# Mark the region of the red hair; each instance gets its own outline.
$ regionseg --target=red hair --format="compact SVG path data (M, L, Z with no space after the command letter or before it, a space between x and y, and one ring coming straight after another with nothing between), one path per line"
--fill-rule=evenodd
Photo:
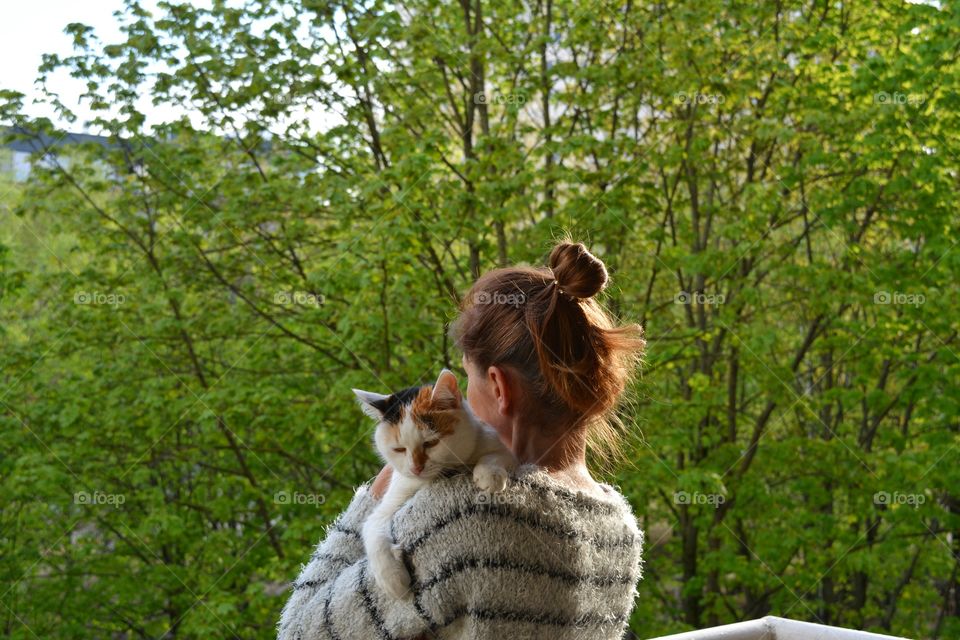
M493 270L480 277L463 300L459 316L450 328L453 340L468 359L484 370L491 366L508 366L518 374L529 405L523 408L564 429L585 429L588 443L606 453L619 450L619 437L612 423L613 411L641 357L645 346L642 329L638 324L618 325L594 298L609 283L606 266L581 243L561 242L551 251L547 267L518 266Z

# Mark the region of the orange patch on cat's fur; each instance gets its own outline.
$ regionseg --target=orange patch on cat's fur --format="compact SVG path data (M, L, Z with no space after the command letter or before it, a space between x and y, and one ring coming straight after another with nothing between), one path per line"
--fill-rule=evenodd
M456 414L445 402L438 406L432 400L433 387L423 386L410 405L411 416L419 429L429 428L441 436L449 435L453 433L457 418Z
M413 464L415 468L417 467L422 468L424 467L428 458L425 450L421 447L416 447L412 453Z
M414 416L423 414L427 412L431 409L431 403L432 387L428 386L424 386L419 389L417 394L410 404L410 408L411 412Z

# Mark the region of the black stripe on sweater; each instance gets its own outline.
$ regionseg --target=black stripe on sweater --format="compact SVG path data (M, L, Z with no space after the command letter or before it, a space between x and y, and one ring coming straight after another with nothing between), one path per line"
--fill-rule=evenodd
M320 554L316 554L311 557L311 562L322 560L328 563L337 563L348 567L353 561L347 557L324 553ZM306 580L302 582L293 582L293 589L298 590L304 588L314 588L326 582L328 580L333 579L337 576L335 575L325 580ZM323 568L327 569L328 567Z
M354 529L345 526L339 522L336 522L330 526L330 532L338 532L354 538L361 539L361 533Z
M410 554L404 551L401 555L401 560L411 579L410 589L414 596L413 600L414 608L419 617L427 624L429 629L432 630L435 624L432 618L423 607L420 600L420 589L416 575L416 571L411 559ZM396 520L391 518L390 527L391 540L396 544L397 536L395 528Z
M435 628L435 623L431 616L423 607L421 601L422 590L416 576L416 571L408 553L402 553L402 561L411 579L411 584L410 588L414 596L413 600L414 608L419 617L426 623L431 631Z
M323 627L332 640L341 640L333 625L330 614L330 606L333 595L334 580L329 585L328 592L323 601L322 613Z
M482 514L506 518L518 523L535 528L559 538L570 540L577 539L583 540L600 549L620 549L634 546L637 537L633 534L620 538L603 538L599 536L586 537L575 531L566 530L541 522L524 512L503 504L477 503L460 509L451 513L432 524L430 529L422 534L408 545L403 546L404 552L412 554L437 532L463 519Z
M519 486L529 489L541 496L551 494L562 500L576 504L579 509L594 513L599 513L605 515L613 515L622 513L622 508L618 505L609 503L560 487L545 486L532 480L528 475L514 481L513 486Z
M623 626L627 620L627 615L611 616L587 613L574 617L567 617L531 612L494 609L479 607L462 607L453 612L445 621L436 626L437 629L448 626L464 616L469 616L482 621L496 622L516 622L563 627L584 628L612 625Z
M388 640L393 640L393 638L387 630L381 615L368 589L367 584L366 563L361 563L358 576L359 594L364 607L371 618L378 633L378 637Z
M455 575L471 569L506 569L556 579L571 584L589 584L595 586L605 586L634 584L637 580L629 576L618 575L598 576L579 574L574 572L551 569L540 565L513 561L500 558L485 558L467 557L442 566L430 579L419 585L419 590L427 590L448 579Z

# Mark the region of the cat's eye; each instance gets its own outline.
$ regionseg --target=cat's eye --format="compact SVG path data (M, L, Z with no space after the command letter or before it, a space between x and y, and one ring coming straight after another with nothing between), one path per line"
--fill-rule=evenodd
M424 441L423 447L425 448L429 448L434 446L438 444L439 440L433 440L425 442Z
M403 453L407 450L403 447L396 447L392 449L394 450L393 451L397 453Z

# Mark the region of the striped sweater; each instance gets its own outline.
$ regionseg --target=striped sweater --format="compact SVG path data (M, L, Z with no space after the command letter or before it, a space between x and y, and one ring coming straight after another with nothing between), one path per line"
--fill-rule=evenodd
M361 524L377 503L366 485L360 487L348 508L336 520L297 579L279 623L279 640L361 640L414 638L516 640L530 639L575 640L621 639L642 573L642 535L626 499L611 486L602 485L606 499L571 491L536 466L526 464L518 469L510 486L500 495L478 491L468 474L438 479L423 488L395 514L392 524L393 539L403 548L403 559L413 579L413 597L398 601L381 591L369 571L360 536Z

